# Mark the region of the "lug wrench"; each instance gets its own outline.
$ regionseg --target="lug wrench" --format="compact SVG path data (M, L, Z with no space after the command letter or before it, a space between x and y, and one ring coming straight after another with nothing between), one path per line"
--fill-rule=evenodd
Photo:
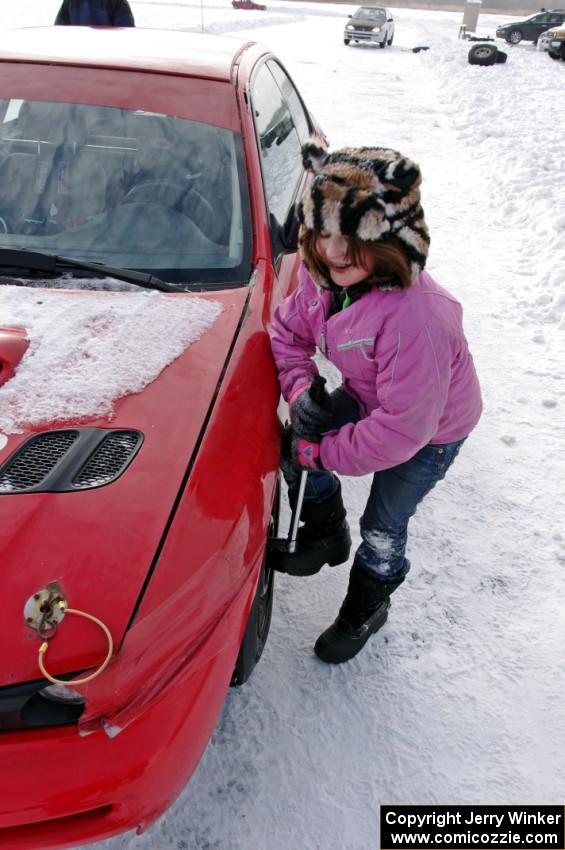
M302 469L300 476L298 492L295 505L293 509L287 538L274 538L269 541L269 548L294 554L296 548L297 538L300 516L303 504L308 474L308 470ZM309 390L310 397L317 403L322 405L325 397L325 388L326 379L319 375L316 375L313 380Z

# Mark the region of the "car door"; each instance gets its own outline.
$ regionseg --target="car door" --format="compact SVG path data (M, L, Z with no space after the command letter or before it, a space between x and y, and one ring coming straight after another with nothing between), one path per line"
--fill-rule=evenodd
M387 41L390 41L394 33L394 21L391 13L389 9L385 9L386 21L386 35Z
M294 206L304 185L306 177L302 166L301 147L308 137L315 133L311 119L294 84L281 64L271 57L259 65L251 79L250 94L253 115L258 143L265 197L269 219L273 263L278 281L279 293L283 298L295 285L296 269L299 261L294 240L296 234Z
M534 16L527 21L524 30L524 37L536 41L540 34L551 25L551 15L547 13L543 13Z

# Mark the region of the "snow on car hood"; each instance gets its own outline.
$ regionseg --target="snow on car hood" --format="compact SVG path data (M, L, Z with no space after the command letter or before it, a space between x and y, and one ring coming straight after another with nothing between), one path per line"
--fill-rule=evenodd
M3 285L0 289L0 326L25 327L29 340L29 346L12 379L0 388L0 433L14 434L46 422L61 422L95 416L111 416L114 402L125 395L139 392L151 382L192 343L199 339L215 322L222 309L220 302L179 293L171 295L153 291L97 292L68 291Z

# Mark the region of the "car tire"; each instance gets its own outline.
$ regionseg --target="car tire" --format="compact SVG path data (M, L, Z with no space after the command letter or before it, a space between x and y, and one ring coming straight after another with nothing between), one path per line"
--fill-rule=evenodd
M379 43L379 47L380 49L384 49L385 48L387 43L386 40L386 39Z
M392 45L394 36L392 35L388 41L387 43L389 47L390 46Z
M468 64L475 65L487 66L494 65L497 61L497 55L498 51L497 47L491 44L482 43L473 46L469 51L468 56Z
M251 675L261 656L266 643L270 627L273 606L274 588L274 570L268 566L265 555L261 568L256 593L251 608L238 655L230 683L230 687L238 687L246 683Z
M509 55L505 52L500 50L497 50L496 59L496 63L502 64L506 62Z
M552 52L548 51L548 55L549 55L551 59L555 60L559 60L561 57L559 55Z
M350 42L350 39L348 38L344 38L343 41L344 41L344 45L348 46Z
M516 45L522 41L523 35L522 31L518 28L514 28L509 31L506 36L506 41L512 45Z

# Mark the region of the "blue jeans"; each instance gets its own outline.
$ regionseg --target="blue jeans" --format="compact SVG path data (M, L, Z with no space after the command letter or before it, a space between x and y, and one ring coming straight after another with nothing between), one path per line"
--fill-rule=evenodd
M386 581L396 580L406 575L411 566L405 555L409 519L415 514L418 505L423 499L444 476L457 455L464 439L446 444L426 445L405 463L374 473L370 494L360 524L362 542L355 555L358 565L375 578ZM321 503L334 494L338 486L338 480L332 472L309 472L305 493L305 502ZM338 428L350 422L357 422L361 418L358 404L341 386L331 394L335 414L331 428Z

